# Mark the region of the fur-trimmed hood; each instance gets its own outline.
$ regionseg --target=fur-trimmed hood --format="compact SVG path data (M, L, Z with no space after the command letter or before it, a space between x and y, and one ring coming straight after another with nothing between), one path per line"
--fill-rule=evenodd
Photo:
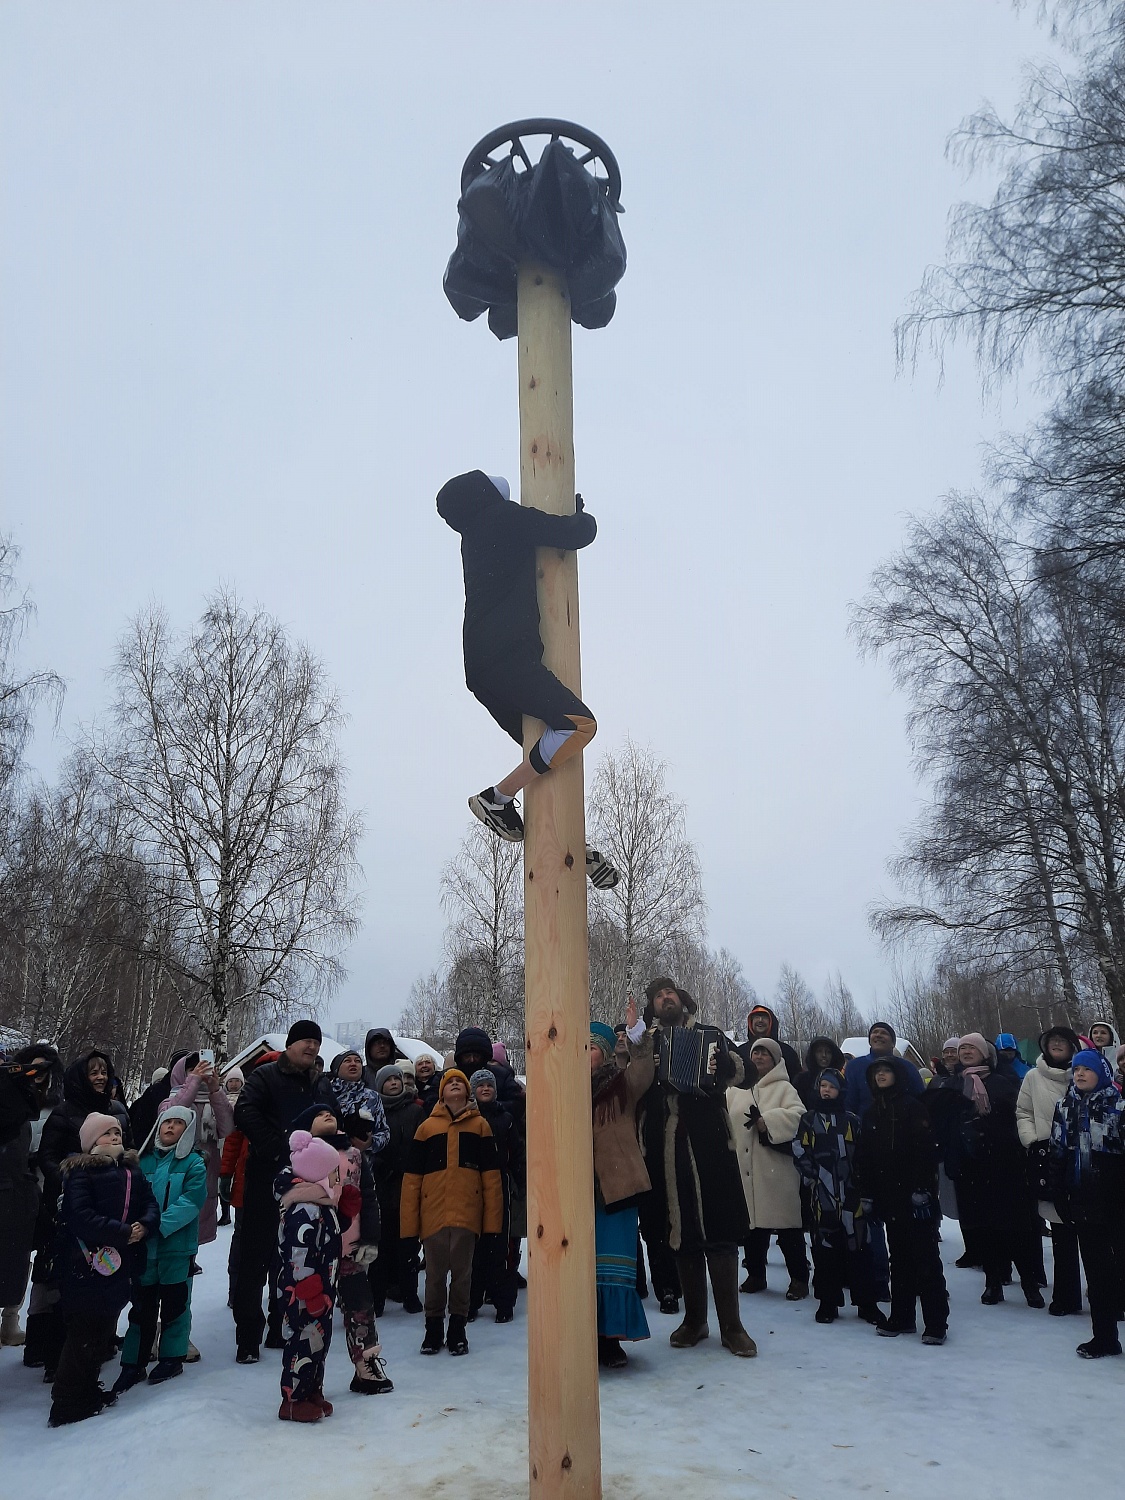
M139 1156L135 1150L125 1150L119 1158L100 1152L76 1153L64 1158L60 1165L60 1171L65 1175L75 1169L105 1168L119 1165L139 1168Z

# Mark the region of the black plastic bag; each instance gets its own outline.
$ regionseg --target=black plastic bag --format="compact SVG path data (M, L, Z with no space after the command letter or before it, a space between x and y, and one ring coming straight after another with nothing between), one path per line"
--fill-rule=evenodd
M460 200L457 245L443 276L446 296L459 317L470 322L487 311L491 330L501 340L516 334L516 270L520 261L541 261L563 274L567 282L574 321L587 328L603 328L612 318L616 305L615 287L626 269L626 251L619 224L619 206L611 201L606 184L587 171L564 141L552 138L535 166L518 172L514 154L497 163L485 162L464 188Z

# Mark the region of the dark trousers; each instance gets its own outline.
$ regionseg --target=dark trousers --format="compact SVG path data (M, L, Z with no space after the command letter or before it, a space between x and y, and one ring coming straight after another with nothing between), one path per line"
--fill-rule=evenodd
M399 1205L402 1179L396 1178L389 1187L381 1189L379 1193L381 1224L379 1255L367 1270L377 1315L383 1312L390 1290L395 1289L400 1300L417 1295L419 1274L418 1241L400 1238Z
M642 1198L639 1205L640 1232L645 1242L652 1290L659 1301L668 1296L679 1298L682 1293L674 1256L668 1244L668 1230L667 1213L663 1202L655 1199L655 1195L649 1194Z
M476 1313L487 1299L498 1313L513 1313L517 1298L517 1285L514 1274L510 1273L507 1264L507 1238L486 1235L478 1239L473 1258L470 1294L470 1311Z
M228 1277L228 1294L230 1303L233 1307L240 1255L242 1220L244 1210L240 1207L234 1207L233 1212L234 1225L228 1251L227 1269Z
M1081 1224L1077 1228L1077 1237L1087 1281L1087 1290L1094 1342L1110 1346L1118 1344L1118 1322L1122 1312L1122 1299L1125 1294L1125 1241L1118 1226Z
M1050 1228L1053 1256L1053 1284L1052 1299L1055 1304L1069 1311L1080 1311L1082 1307L1082 1295L1078 1231L1074 1225L1050 1223Z
M129 1325L122 1353L122 1364L147 1365L152 1355L158 1322L160 1326L160 1358L182 1358L186 1355L191 1325L190 1310L191 1279L182 1282L166 1285L137 1286L129 1314Z
M939 1249L938 1226L934 1221L917 1221L908 1210L900 1216L885 1218L890 1264L891 1322L908 1326L916 1321L916 1306L920 1300L925 1330L944 1333L948 1324L949 1301Z
M52 1416L66 1420L80 1419L98 1412L102 1404L100 1370L116 1335L117 1315L74 1312L67 1317L67 1333L56 1371L52 1391Z
M870 1248L867 1243L855 1250L849 1249L847 1236L843 1228L826 1233L814 1233L812 1237L813 1292L818 1301L830 1307L842 1307L844 1303L844 1289L850 1288L853 1305L865 1307L876 1303L873 1269Z
M1018 1218L1002 1224L981 1224L977 1230L977 1241L981 1251L987 1287L1002 1287L1010 1270L1013 1263L1024 1290L1039 1290L1041 1250L1038 1240L1037 1220L1028 1212L1019 1214Z
M272 1287L276 1280L279 1212L272 1188L272 1172L252 1175L248 1168L245 1179L244 1202L240 1217L240 1240L233 1300L237 1343L240 1348L258 1348L266 1322L262 1306L263 1291L270 1285L271 1327L279 1326Z
M807 1286L809 1279L809 1270L803 1231L794 1228L773 1231L765 1229L752 1229L746 1244L743 1264L749 1275L765 1279L768 1249L771 1237L775 1234L791 1280Z
M426 1319L444 1317L448 1290L449 1313L466 1319L469 1311L473 1260L477 1237L471 1230L458 1227L445 1227L424 1239L426 1273L424 1306Z

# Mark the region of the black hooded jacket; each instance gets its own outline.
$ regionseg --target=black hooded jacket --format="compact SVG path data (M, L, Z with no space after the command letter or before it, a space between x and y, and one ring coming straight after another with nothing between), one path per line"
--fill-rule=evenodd
M378 1071L383 1067L409 1058L395 1043L392 1034L388 1028L378 1027L369 1029L365 1038L363 1083L370 1088L376 1088L375 1079ZM381 1039L390 1044L390 1055L384 1062L374 1063L370 1056L370 1048L376 1039Z
M779 1025L776 1014L768 1007L759 1004L754 1006L751 1015L756 1012L768 1015L770 1019L770 1028L766 1035L779 1044L790 1082L795 1085L802 1072L802 1065L799 1055L792 1046L780 1040L778 1033ZM755 1074L750 1060L750 1056L754 1043L758 1039L750 1030L750 1015L747 1019L747 1034L748 1040L736 1049L741 1057L747 1069L747 1076L753 1078Z
M523 651L541 660L543 650L536 588L535 549L540 546L575 551L592 543L597 529L594 517L582 511L568 516L553 515L506 500L484 472L475 470L449 480L437 494L437 513L460 535L466 598L463 635L467 684L472 688L477 673L506 655Z
M58 1197L62 1187L61 1164L66 1157L81 1152L80 1128L88 1115L95 1112L114 1116L120 1121L125 1149L132 1148L134 1140L128 1113L123 1104L95 1090L86 1075L90 1058L99 1057L105 1063L110 1080L115 1076L111 1061L105 1052L94 1049L78 1059L66 1069L63 1082L63 1100L51 1113L45 1122L37 1155L37 1162L44 1177L45 1197L53 1203Z
M912 1214L911 1197L916 1191L937 1194L938 1149L925 1103L909 1090L909 1076L900 1058L890 1058L896 1076L894 1085L885 1091L876 1088L872 1077L876 1068L885 1064L882 1060L871 1064L866 1071L873 1102L863 1118L854 1160L855 1181L860 1197L873 1199L876 1218L893 1219Z

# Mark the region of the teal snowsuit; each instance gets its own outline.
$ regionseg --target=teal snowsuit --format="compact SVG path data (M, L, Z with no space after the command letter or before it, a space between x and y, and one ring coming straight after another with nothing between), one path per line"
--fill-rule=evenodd
M190 1326L191 1261L199 1243L199 1216L207 1194L207 1175L204 1157L195 1149L180 1157L176 1147L161 1147L155 1143L155 1130L140 1159L140 1166L151 1187L160 1212L159 1232L148 1240L147 1264L139 1280L122 1353L122 1365L132 1365L149 1356L157 1312L162 1312L159 1353L161 1359L184 1358L188 1349Z

